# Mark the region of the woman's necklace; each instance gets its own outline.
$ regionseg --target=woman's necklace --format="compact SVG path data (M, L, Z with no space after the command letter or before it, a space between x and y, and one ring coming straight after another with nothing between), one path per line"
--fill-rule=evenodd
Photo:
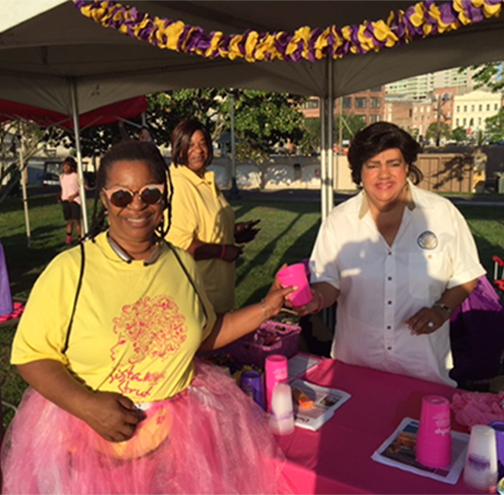
M135 259L130 255L114 241L107 231L107 239L111 247L121 260L129 264ZM144 261L144 267L154 263L158 259L161 252L160 243L157 239L154 244L151 245L147 252L151 254Z

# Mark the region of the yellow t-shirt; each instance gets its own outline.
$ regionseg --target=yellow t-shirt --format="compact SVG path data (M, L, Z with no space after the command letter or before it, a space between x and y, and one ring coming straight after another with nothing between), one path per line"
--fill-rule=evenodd
M119 392L137 403L157 401L173 396L188 387L193 377L193 358L202 341L206 338L215 324L216 316L207 298L193 259L187 252L177 249L180 258L195 284L200 297L196 293L176 258L172 248L162 243L160 256L153 264L145 266L143 261L124 262L111 247L104 232L96 237L96 242L85 241L85 268L74 319L68 342L68 349L64 352L68 326L74 302L80 270L81 254L79 247L63 252L52 261L34 285L14 339L11 360L13 364L22 364L43 359L53 359L64 364L93 390Z
M234 232L235 216L231 207L216 186L213 172L209 171L201 178L185 166L170 167L174 190L172 202L172 220L170 229L166 238L170 242L186 251L195 237L204 243L227 244L234 244ZM229 263L219 259L197 260L197 266L200 271L207 295L217 313L226 313L234 307L235 283L235 262Z

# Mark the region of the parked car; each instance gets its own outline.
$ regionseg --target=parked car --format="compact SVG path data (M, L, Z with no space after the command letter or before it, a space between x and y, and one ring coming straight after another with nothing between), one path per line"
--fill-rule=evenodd
M41 174L38 177L42 185L48 186L52 186L59 185L59 175L56 174L52 172L45 172Z

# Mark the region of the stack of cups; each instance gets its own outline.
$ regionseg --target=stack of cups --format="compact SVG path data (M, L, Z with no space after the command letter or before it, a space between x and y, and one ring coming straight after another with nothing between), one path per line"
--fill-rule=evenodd
M284 288L294 286L298 287L298 289L287 296L287 297L291 302L293 306L298 307L309 303L313 297L310 288L306 272L306 266L302 263L298 263L286 267L279 271L276 276Z
M267 410L271 413L270 422L270 426L275 433L283 435L292 433L294 429L294 420L291 388L288 383L288 374L287 357L280 355L271 355L266 358L265 365L266 384Z
M450 423L450 407L449 402L446 398L439 396L425 396L423 399L419 429L417 434L416 455L417 461L427 467L444 469L449 467L451 463L451 453L452 443Z
M265 364L266 391L267 411L271 413L271 406L273 393L275 386L279 383L288 383L288 371L287 358L284 356L275 354L266 357Z
M491 426L483 425L474 425L471 430L466 460L464 470L464 482L471 488L489 493L494 493L497 484L498 476L496 438L495 431Z
M290 385L286 383L278 383L275 387L273 393L271 406L270 427L277 435L286 435L292 433L295 427L293 410L292 393Z

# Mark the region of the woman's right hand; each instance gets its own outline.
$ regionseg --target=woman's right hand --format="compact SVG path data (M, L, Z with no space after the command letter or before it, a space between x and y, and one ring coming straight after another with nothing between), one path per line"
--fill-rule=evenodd
M307 316L318 312L321 308L322 301L321 296L318 292L313 289L309 289L312 295L312 300L308 303L302 306L293 306L287 295L285 305L290 308L294 311L301 317Z
M146 416L143 411L139 411L131 400L120 394L112 392L94 392L85 408L83 418L90 427L92 428L106 440L112 442L120 442L128 440L133 436L139 423L144 420Z

